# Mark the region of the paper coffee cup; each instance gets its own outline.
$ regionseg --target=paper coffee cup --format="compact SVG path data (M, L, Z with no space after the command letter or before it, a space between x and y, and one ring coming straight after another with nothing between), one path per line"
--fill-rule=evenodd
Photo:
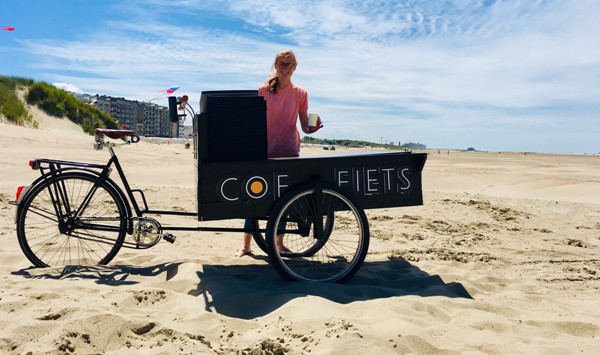
M317 120L319 116L318 114L311 113L309 114L308 125L313 127L317 125Z

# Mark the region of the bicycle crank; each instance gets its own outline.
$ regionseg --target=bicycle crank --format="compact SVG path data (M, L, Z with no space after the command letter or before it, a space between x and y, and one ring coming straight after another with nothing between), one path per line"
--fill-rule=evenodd
M148 248L153 246L157 244L160 240L162 236L162 230L161 226L158 221L150 218L140 218L134 227L132 236L137 244L141 247Z

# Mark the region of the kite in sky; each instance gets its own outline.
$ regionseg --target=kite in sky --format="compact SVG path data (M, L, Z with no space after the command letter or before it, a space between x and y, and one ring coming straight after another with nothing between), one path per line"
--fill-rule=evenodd
M13 27L5 26L0 26L0 29L8 31L12 31L11 32L15 30Z
M174 86L166 90L166 93L169 94L170 94L174 92L178 89L179 89L179 86Z
M149 101L152 101L164 98L169 95L173 93L177 90L178 90L180 86L173 86L165 90L162 90L157 93L159 95L154 98Z

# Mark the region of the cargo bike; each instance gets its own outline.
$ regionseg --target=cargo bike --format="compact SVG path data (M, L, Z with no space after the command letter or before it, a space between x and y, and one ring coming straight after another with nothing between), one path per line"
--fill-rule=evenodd
M17 193L16 230L20 246L26 257L37 267L106 264L113 259L121 248L143 249L152 247L162 240L174 243L176 231L243 232L252 234L257 244L269 257L269 261L280 275L287 280L346 282L356 273L364 261L368 250L370 234L365 209L422 205L421 173L427 157L425 153L400 152L388 153L343 154L272 159L267 159L266 108L264 100L254 91L208 91L201 94L200 111L197 115L187 104L186 99L169 97L170 116L175 125L187 112L193 115L193 140L196 169L196 210L183 212L150 209L143 191L131 187L115 152L116 147L139 142L140 138L131 130L96 129L95 150L107 148L110 158L106 164L99 164L49 159L35 159L30 162L31 168L40 171L41 176L30 185L19 188ZM162 225L152 216L173 215L196 217L198 221L213 221L230 219L248 219L251 227L238 228ZM288 252L277 251L276 244L277 235L283 235ZM110 176L114 169L121 184Z

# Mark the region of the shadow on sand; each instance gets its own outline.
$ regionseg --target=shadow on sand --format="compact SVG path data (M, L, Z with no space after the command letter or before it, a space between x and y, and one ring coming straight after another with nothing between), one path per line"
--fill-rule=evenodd
M236 318L251 319L268 314L295 298L310 296L320 297L341 304L384 298L412 295L424 297L433 296L441 296L453 298L472 298L466 289L459 283L445 283L440 276L428 274L405 260L392 260L380 262L365 262L358 273L346 284L295 282L284 282L270 265L203 265L195 270L197 280L194 276L187 294L202 297L205 310ZM177 276L181 263L165 263L146 267L140 267L120 265L98 266L68 266L60 269L54 268L42 269L30 268L17 271L13 274L35 279L92 279L98 284L114 286L130 285L143 282L140 277L156 277L167 282ZM130 280L134 275L136 280Z

